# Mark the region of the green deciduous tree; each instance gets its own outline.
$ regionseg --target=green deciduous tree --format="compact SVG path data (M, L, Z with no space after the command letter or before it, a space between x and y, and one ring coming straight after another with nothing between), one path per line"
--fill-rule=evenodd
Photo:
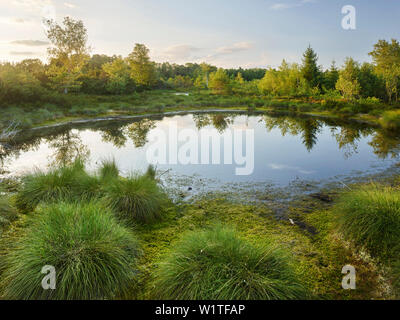
M358 80L359 72L360 68L358 62L351 58L346 58L344 68L340 71L338 80L336 84L336 89L341 92L344 97L348 99L352 99L359 95L360 91L360 85Z
M87 45L87 31L82 21L73 19L69 17L65 17L63 21L63 27L54 21L47 21L48 27L47 36L52 44L52 46L48 50L50 57L50 65L48 70L48 74L55 88L63 89L66 94L69 89L78 89L82 83L78 80L82 73L82 70L89 58L89 49Z
M128 88L130 81L131 81L130 76L130 68L126 61L120 57L111 62L104 64L102 68L107 75L108 79L106 87L109 92L115 94L122 94L126 92Z
M226 72L221 68L216 71L216 72L211 74L210 77L209 83L209 87L214 93L219 94L226 94L230 92L230 80Z
M386 87L386 92L390 103L394 97L397 102L398 96L398 88L400 76L400 44L396 39L392 39L390 43L385 40L379 40L374 46L374 50L368 54L372 56L374 63L376 67L376 72L380 75L385 79Z
M155 63L150 60L149 53L149 49L145 45L141 44L136 44L132 53L129 54L128 58L128 62L130 66L131 70L131 77L135 83L139 86L147 87L151 87L155 85L157 81L157 75L155 65Z

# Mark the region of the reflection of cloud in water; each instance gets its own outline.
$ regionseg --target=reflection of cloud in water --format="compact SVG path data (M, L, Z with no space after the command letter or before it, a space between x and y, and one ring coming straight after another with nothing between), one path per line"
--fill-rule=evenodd
M302 174L306 174L306 175L315 173L315 171L304 170L299 167L289 166L288 165L271 163L267 165L274 170L289 170L296 171Z

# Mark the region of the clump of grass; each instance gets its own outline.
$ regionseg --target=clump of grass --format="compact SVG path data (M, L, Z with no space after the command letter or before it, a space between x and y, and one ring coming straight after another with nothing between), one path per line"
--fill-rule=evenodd
M115 180L105 186L105 195L104 199L108 206L118 213L121 217L130 221L149 222L159 219L162 213L162 209L166 202L167 197L156 181L145 175L143 176L132 176L128 178Z
M47 202L63 200L88 200L94 197L98 196L99 183L97 178L87 174L81 161L78 160L71 165L56 169L53 169L47 173L39 171L24 178L22 188L18 193L16 199L16 206L23 212L28 212L34 210L39 203L43 201Z
M382 117L380 121L382 126L386 129L388 130L395 131L400 129L400 111L398 110L394 111L390 111L384 112Z
M116 160L106 160L104 161L103 161L99 170L100 175L101 179L113 179L118 177L119 175L119 169L115 161Z
M2 195L2 191L0 188L0 229L8 225L9 224L17 218L17 210L12 206L10 196L3 194Z
M339 201L334 210L338 218L340 229L347 239L351 240L357 247L365 247L374 257L390 257L395 251L399 249L400 237L400 191L391 187L374 184L370 184L358 188L344 194Z
M154 296L161 299L206 300L237 300L302 299L307 298L307 293L292 265L288 254L269 243L262 247L256 247L241 239L234 230L218 226L211 230L190 233L170 252L160 264L155 276L154 291Z
M157 172L155 167L153 165L149 165L149 166L146 172L146 176L147 176L152 179L154 180L156 177Z
M136 263L139 252L138 242L130 230L120 225L110 211L98 204L93 203L65 203L53 204L38 208L38 212L26 231L13 248L5 258L5 271L2 278L3 297L7 299L61 299L65 300L96 299L109 299L126 294L127 288L133 288L137 273ZM56 290L43 290L41 283L44 276L41 272L44 265L54 266L56 271Z

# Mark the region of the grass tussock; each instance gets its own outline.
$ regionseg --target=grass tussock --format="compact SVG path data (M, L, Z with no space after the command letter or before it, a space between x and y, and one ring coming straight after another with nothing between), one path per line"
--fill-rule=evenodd
M358 247L365 247L374 257L391 257L399 249L400 237L400 191L395 188L373 184L360 187L343 195L334 210L338 217L340 229L346 238L350 240Z
M7 299L108 299L123 295L134 284L136 276L136 263L139 250L138 243L131 231L120 225L111 212L100 205L95 203L77 204L62 203L39 207L38 213L31 222L26 231L6 257L6 268L2 278L3 297ZM44 265L54 266L56 270L56 290L43 290L41 283L44 276L41 272Z
M100 166L99 172L101 179L105 180L110 179L118 178L119 174L119 169L115 161L116 160L104 160L106 161L102 161L101 168Z
M34 210L39 203L44 202L48 202L64 200L89 200L98 196L99 187L99 183L97 178L86 173L83 162L78 160L71 165L55 169L48 172L37 171L36 173L26 176L23 181L23 185L16 198L16 206L23 212L29 212Z
M12 222L17 218L17 211L13 206L11 203L10 195L2 194L1 188L0 191L0 230L4 227L8 225Z
M105 186L105 202L110 207L121 216L121 217L130 221L149 222L159 219L162 214L162 210L167 200L167 196L159 186L155 180L146 175L142 176L132 176L128 178L115 180Z
M159 265L158 269L155 271L154 296L161 299L242 300L302 299L307 298L307 294L298 276L291 265L292 262L288 254L270 243L266 243L264 247L256 247L241 239L234 230L218 226L210 230L190 233L178 243Z

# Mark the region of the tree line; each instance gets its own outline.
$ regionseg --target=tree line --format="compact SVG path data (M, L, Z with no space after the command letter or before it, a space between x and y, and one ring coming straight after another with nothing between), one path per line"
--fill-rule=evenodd
M167 63L156 63L151 61L148 48L142 44L136 44L133 50L127 57L90 54L87 31L82 21L66 17L61 25L49 20L47 36L52 45L48 50L48 64L38 59L28 59L18 63L0 63L0 105L5 106L18 103L27 103L61 93L80 93L101 95L108 94L113 95L131 94L137 91L156 89L197 89L209 90L215 94L226 94L281 97L318 97L343 98L349 100L360 98L375 98L390 103L398 101L400 69L400 43L393 38L390 42L380 39L369 54L372 58L372 63L360 63L349 57L341 68L337 67L335 61L327 71L318 65L318 54L309 46L306 50L300 63L289 63L284 60L278 68L224 69L205 63L189 63L182 65Z

